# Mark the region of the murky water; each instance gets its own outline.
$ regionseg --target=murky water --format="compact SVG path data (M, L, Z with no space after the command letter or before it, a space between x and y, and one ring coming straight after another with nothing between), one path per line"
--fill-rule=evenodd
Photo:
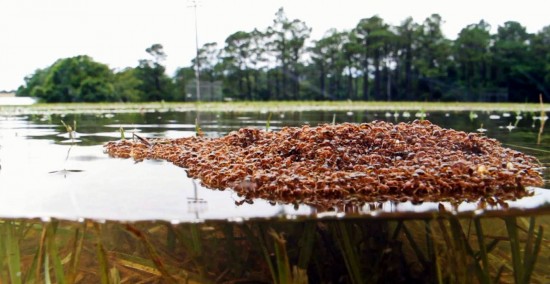
M208 136L218 137L243 127L279 129L285 126L339 122L368 122L375 120L398 122L424 118L443 127L470 132L480 131L510 147L536 156L544 167L544 188L530 188L534 195L513 201L481 207L479 203L426 202L422 204L379 202L351 208L317 208L296 204L275 204L262 200L240 204L241 199L230 190L211 190L188 178L184 170L163 161L147 161L136 164L132 160L113 159L103 153L102 144L121 138L121 128L128 140L135 133L142 137L183 137L195 135L196 112L162 111L135 113L46 114L0 116L0 218L0 258L6 257L10 273L0 274L0 279L11 279L11 271L19 271L31 282L44 282L46 269L53 275L61 268L60 277L69 282L95 283L104 276L110 283L143 281L148 282L207 282L240 281L294 283L342 282L347 283L374 282L427 282L450 281L483 282L487 279L520 283L528 277L534 284L550 281L545 267L550 264L550 183L550 134L539 113L465 112L319 112L206 112L200 114L200 127ZM18 270L10 263L10 250L27 251L19 256L22 267ZM83 251L79 265L71 266L79 247ZM77 130L72 137L61 121ZM20 240L15 247L10 245L13 239ZM136 223L122 223L118 221L143 221Z

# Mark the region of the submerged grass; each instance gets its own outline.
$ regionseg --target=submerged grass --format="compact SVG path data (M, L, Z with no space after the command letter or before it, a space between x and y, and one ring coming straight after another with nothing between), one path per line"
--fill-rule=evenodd
M252 221L244 223L213 222L175 225L163 222L108 223L55 221L47 223L31 220L0 220L0 283L230 283L243 282L268 283L316 283L325 282L366 283L405 283L411 282L434 283L548 283L550 274L546 269L550 263L546 256L550 254L550 238L546 229L550 223L547 217L459 218L449 214L422 220L362 220Z

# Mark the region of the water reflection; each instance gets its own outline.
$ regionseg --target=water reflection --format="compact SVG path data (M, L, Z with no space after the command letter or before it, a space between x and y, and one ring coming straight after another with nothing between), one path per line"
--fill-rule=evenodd
M407 218L423 218L433 216L434 213L450 213L456 216L477 216L481 215L496 216L508 215L505 212L512 212L517 215L544 214L550 213L550 191L542 188L530 187L525 194L516 196L497 197L493 196L480 198L473 200L466 200L457 196L457 198L444 200L436 199L420 201L403 199L381 198L366 200L351 199L347 200L321 200L293 202L275 201L268 202L273 206L286 205L286 209L292 207L294 212L300 209L307 209L310 213L319 217L338 217L340 213L345 213L347 217L364 216L402 219ZM235 203L240 206L252 206L257 200L250 199L243 199Z

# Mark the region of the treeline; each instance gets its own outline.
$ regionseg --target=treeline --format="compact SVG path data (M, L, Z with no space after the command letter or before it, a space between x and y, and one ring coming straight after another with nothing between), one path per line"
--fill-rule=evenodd
M271 25L263 30L239 31L228 36L223 47L211 42L203 45L190 66L178 69L172 78L168 76L162 63L166 56L161 44L155 44L145 50L151 57L139 61L138 66L114 72L107 65L95 62L88 55L58 60L50 67L39 70L25 78L26 83L18 89L17 95L37 97L48 102L104 101L174 101L197 100L197 89L201 100L418 100L463 101L538 101L538 95L542 94L550 101L550 25L531 35L519 22L509 21L500 26L495 34L491 34L489 24L483 21L463 27L456 40L446 39L441 30L442 18L436 13L418 24L408 17L398 26L391 26L378 16L362 19L349 31L330 30L321 39L309 41L311 30L306 23L297 19L289 20L281 7ZM197 67L200 75L199 88L195 79Z

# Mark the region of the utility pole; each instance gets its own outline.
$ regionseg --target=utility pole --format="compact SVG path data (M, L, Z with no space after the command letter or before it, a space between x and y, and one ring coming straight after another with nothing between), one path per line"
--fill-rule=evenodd
M196 100L200 102L200 72L199 53L198 32L197 8L198 4L198 0L191 0L191 5L190 7L194 8L195 24L195 32L196 50L195 65L196 87Z

